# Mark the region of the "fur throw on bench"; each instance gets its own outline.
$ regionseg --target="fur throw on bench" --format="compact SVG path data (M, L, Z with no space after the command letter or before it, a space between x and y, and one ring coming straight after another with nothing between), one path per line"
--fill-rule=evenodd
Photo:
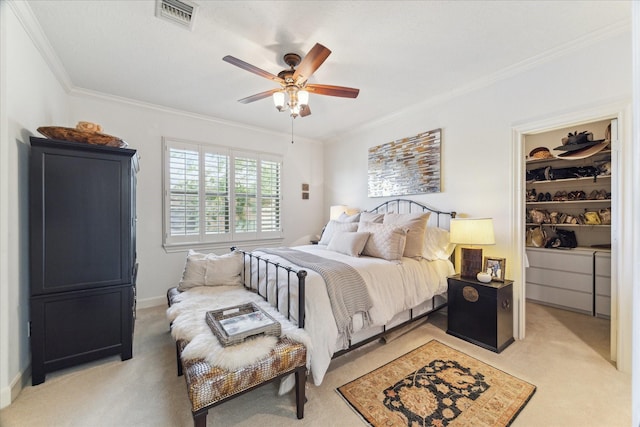
M281 324L282 335L304 344L307 348L307 368L309 368L312 351L311 346L311 341L307 332L299 328L266 302L260 296L241 287L235 286L221 286L211 287L199 286L180 293L173 299L172 304L167 310L167 317L171 324L171 334L174 339L188 342L180 356L186 360L195 359L203 359L211 365L232 371L250 365L267 356L274 347L277 341L277 337L269 336L259 336L248 339L242 343L225 347L221 345L219 341L206 322L205 317L207 311L225 308L250 302L254 302Z

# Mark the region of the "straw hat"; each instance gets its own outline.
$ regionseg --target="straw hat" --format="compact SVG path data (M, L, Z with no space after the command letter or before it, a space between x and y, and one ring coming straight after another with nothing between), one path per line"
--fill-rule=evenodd
M533 160L546 159L550 159L555 157L551 154L551 153L547 147L538 147L534 149L529 153L529 159Z

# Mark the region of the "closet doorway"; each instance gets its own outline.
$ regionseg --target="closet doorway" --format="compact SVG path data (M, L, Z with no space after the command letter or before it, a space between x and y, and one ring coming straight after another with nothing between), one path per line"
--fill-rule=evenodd
M610 361L617 362L618 315L617 311L618 285L617 265L619 218L620 161L619 114L586 115L521 126L513 132L520 164L516 195L517 217L513 221L522 233L516 240L517 252L522 255L518 332L522 339L525 335L526 301L532 302L610 320Z

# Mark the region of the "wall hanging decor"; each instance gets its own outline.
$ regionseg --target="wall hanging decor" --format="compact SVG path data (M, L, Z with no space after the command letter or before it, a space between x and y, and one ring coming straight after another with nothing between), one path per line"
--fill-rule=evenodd
M440 166L441 128L430 131L377 146L369 148L368 155L368 197L377 197L396 196L440 192Z

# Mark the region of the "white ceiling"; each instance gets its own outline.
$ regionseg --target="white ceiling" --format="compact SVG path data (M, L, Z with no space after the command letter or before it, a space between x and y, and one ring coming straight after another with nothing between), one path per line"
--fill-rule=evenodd
M311 116L294 120L297 135L323 140L422 102L428 101L523 68L561 50L586 43L630 24L630 1L216 1L194 0L198 6L192 31L155 17L155 1L40 1L30 0L29 4L67 75L72 90L102 93L281 132L290 132L291 124L288 114L277 112L269 98L249 104L239 104L238 99L276 87L275 83L222 61L223 56L232 55L274 74L286 67L281 56L289 51L304 55L317 41L332 50L332 54L308 82L360 88L360 96L355 99L310 95Z

